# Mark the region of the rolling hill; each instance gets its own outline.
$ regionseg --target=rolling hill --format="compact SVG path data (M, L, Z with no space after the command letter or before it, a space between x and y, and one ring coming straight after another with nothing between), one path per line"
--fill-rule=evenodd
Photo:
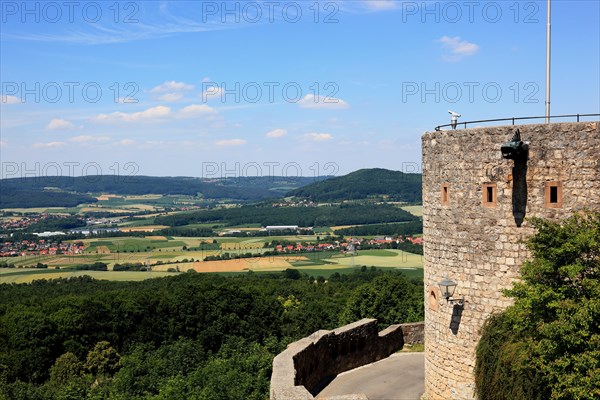
M407 174L402 172L376 168L377 169L362 169L346 175L316 182L288 192L287 196L305 198L315 201L336 201L375 198L381 198L412 203L420 203L422 199L422 174Z
M190 177L164 177L136 176L126 177L107 175L73 177L63 176L31 177L4 179L0 180L0 208L25 207L73 206L83 203L91 203L97 201L90 194L109 193L119 195L139 195L152 194L202 196L207 199L230 199L242 202L252 202L289 196L309 199L315 201L335 201L369 199L377 198L410 203L421 203L421 175L383 169L362 169L341 177L239 177L223 179L210 179Z
M258 177L238 177L223 179L211 179L188 177L166 177L97 175L76 177L58 176L11 178L0 180L0 208L25 207L73 206L82 203L88 203L97 201L88 194L107 193L121 195L142 195L149 194L201 196L208 199L230 199L242 201L254 201L281 197L290 190L321 180L327 177L279 177L272 176Z

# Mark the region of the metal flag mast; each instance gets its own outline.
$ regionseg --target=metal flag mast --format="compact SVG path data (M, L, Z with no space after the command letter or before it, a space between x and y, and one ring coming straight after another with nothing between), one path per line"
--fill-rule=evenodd
M546 94L545 109L546 123L550 123L550 73L551 51L551 0L547 0L547 19L546 42Z

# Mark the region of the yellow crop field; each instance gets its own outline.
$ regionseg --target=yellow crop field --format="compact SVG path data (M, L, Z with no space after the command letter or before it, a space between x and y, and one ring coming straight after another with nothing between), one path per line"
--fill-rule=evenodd
M263 246L264 241L256 242L244 241L246 242L225 242L221 243L221 249L225 251L232 250L243 250L262 249L264 245Z
M125 232L153 232L154 230L158 230L168 228L168 226L162 225L147 225L149 226L128 227L123 227L119 229L120 231Z
M97 253L100 254L109 254L111 253L110 249L106 246L98 246L97 249Z
M148 194L144 195L135 195L125 196L126 201L127 200L151 200L160 199L164 196L160 194Z
M112 198L122 198L122 196L111 194L103 194L95 198L99 201L107 201L111 199Z
M306 257L302 256L292 256L288 257L270 257L252 258L231 260L213 261L199 262L191 263L191 268L198 272L232 272L252 270L253 271L279 271L294 267L290 263L290 262L302 260L306 260ZM181 266L179 270L184 271Z
M404 206L400 208L418 217L422 217L423 215L423 207L422 205L419 205L415 206Z
M341 225L339 226L332 226L329 228L333 231L335 231L337 230L349 228L354 227L359 225Z

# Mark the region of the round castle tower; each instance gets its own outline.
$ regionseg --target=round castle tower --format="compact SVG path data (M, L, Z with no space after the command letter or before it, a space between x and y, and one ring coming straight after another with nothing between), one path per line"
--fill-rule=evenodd
M428 400L474 399L474 381L475 351L480 335L479 330L488 316L509 306L512 302L501 294L518 275L520 266L528 257L528 251L523 241L535 232L526 218L562 219L582 209L600 209L600 122L580 122L479 128L425 133L422 138L423 160L424 268L425 298L425 395ZM522 141L528 144L528 159L504 159L500 147L511 139L518 127ZM454 298L464 297L464 305L447 303L437 284L446 277L458 283Z

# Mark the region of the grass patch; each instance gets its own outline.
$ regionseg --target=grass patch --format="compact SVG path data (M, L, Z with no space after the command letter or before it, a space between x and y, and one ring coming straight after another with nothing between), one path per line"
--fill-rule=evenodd
M410 213L415 216L420 217L424 216L423 215L423 206L421 205L417 205L413 206L404 206L400 208Z
M406 343L400 351L401 352L424 352L424 344L418 343L416 344L411 344L413 345L407 344Z
M173 276L177 273L169 272L128 271L85 271L63 270L48 270L46 271L35 270L22 273L3 275L0 279L0 283L30 283L35 280L42 279L50 279L67 278L87 275L96 279L118 281L137 281L168 276Z
M422 269L423 263L422 256L415 254L406 252L399 250L376 250L379 251L393 252L397 256L363 255L359 252L359 255L353 256L339 257L331 258L330 261L337 264L350 266L361 265L392 268L415 268Z
M395 257L399 255L396 252L387 250L360 250L356 253L360 256L368 256L387 257Z

